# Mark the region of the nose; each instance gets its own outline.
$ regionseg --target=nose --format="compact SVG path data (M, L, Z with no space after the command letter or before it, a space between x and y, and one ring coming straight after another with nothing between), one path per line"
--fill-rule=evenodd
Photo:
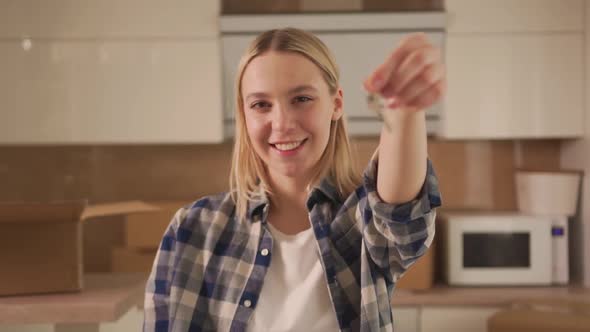
M294 128L295 128L295 119L293 113L289 110L288 106L283 105L278 103L273 111L273 115L272 124L273 130L280 132L286 132Z

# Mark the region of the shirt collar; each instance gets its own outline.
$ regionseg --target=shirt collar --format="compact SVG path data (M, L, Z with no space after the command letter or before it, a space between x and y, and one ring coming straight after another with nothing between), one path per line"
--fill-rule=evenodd
M324 177L317 185L313 187L307 198L306 205L310 212L314 205L328 201L337 204L342 203L342 197L330 177ZM261 215L269 204L269 200L267 194L262 190L260 190L259 194L254 197L248 203L247 215L250 220L254 221L256 215Z

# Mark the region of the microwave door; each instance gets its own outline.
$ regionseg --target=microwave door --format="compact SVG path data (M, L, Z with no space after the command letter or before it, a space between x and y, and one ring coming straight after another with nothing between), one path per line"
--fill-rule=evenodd
M463 268L531 268L530 240L530 234L526 232L470 232L463 234Z

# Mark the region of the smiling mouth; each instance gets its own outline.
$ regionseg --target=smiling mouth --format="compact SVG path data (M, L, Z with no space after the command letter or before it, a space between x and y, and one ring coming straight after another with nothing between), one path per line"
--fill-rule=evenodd
M280 151L291 151L296 149L303 145L307 140L307 138L300 141L297 141L285 143L281 143L269 144L272 146L276 149Z

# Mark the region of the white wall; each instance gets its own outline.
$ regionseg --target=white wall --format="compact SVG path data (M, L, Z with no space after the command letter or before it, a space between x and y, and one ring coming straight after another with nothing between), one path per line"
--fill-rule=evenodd
M581 215L577 225L570 231L570 236L575 243L575 247L579 250L578 255L575 260L579 266L574 267L583 279L585 287L590 287L590 85L589 81L590 77L590 0L586 0L585 31L585 57L586 61L585 100L586 107L585 118L585 138L581 140L562 142L562 147L561 166L564 168L572 168L584 170L585 175L582 192L582 204Z

